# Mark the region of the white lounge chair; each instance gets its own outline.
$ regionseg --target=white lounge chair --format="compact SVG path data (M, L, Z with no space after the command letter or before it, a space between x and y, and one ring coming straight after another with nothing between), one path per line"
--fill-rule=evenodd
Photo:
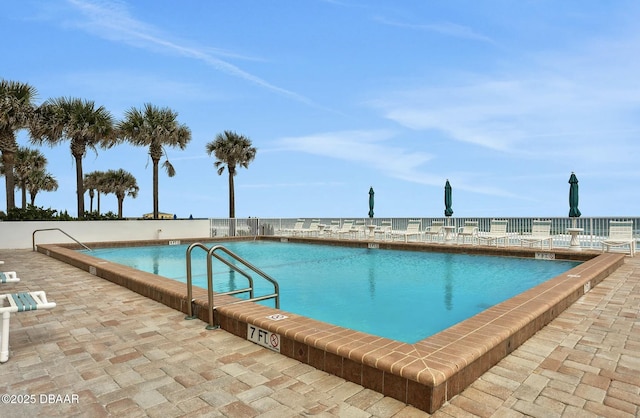
M392 222L390 221L382 221L380 225L373 231L374 235L374 241L378 236L382 237L379 239L386 240L390 238L391 238L392 228Z
M425 240L428 236L430 242L433 242L434 238L437 238L441 236L444 237L444 222L442 221L433 221L430 226L426 228L424 232L425 236Z
M353 225L351 229L351 237L358 239L363 238L367 236L366 224L364 220L356 220Z
M634 256L636 249L636 241L633 236L633 221L610 221L609 228L609 237L601 241L603 252L608 251L613 247L629 247L630 256Z
M478 221L465 221L464 226L460 227L456 239L456 243L460 245L460 239L462 239L462 244L465 244L466 238L470 238L470 243L473 245L478 244Z
M304 226L305 220L303 219L297 219L297 220L294 225L293 228L284 228L279 231L282 233L288 235L294 235L297 233L302 231Z
M53 302L48 302L44 291L34 291L32 292L26 292L11 294L6 294L0 295L0 313L2 313L2 322L0 326L1 330L0 353L0 363L6 362L9 357L9 337L10 317L11 313L23 312L36 310L51 309L57 305Z
M531 247L535 244L540 244L540 248L543 249L545 241L547 244L549 249L551 249L553 244L553 238L550 234L551 230L551 221L546 221L534 220L532 226L531 234L524 234L519 237L521 246L527 245Z
M406 230L400 230L392 231L392 239L396 237L404 237L404 241L408 243L408 238L411 236L416 236L418 240L422 236L421 225L421 220L409 220L407 226Z
M332 235L337 235L340 239L342 235L346 235L346 234L350 235L352 233L352 229L354 224L354 220L344 220L341 225L340 228L333 232Z
M316 238L319 234L320 229L319 227L320 223L320 219L316 219L312 220L309 226L305 228L302 228L301 232L300 230L295 233L299 233L304 236L305 235L312 237L310 236L316 236Z
M20 280L17 276L16 272L12 271L7 271L9 272L0 272L0 283L15 283L20 281Z
M340 229L341 225L340 221L338 220L332 220L330 224L331 225L326 226L323 231L323 236L327 237L331 237L334 234Z
M478 240L481 242L486 242L488 246L495 244L497 247L501 239L506 247L508 238L507 232L508 220L491 220L490 232L478 233Z

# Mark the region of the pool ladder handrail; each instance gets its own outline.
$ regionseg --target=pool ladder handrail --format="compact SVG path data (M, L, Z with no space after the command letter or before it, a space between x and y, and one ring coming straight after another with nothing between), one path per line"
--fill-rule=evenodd
M214 317L213 312L215 309L214 303L212 258L214 257L226 265L233 270L243 275L249 281L249 287L226 292L218 292L217 295L232 295L242 293L249 293L249 298L230 303L233 304L271 299L275 299L275 306L278 310L280 306L279 291L279 285L277 281L264 272L253 265L243 258L221 245L216 245L210 248L201 243L193 243L187 248L186 255L188 315L184 319L195 319L193 312L193 300L191 262L191 253L194 248L200 248L207 251L207 286L209 314L209 325L205 328L210 329L220 328L214 324ZM221 251L270 282L274 287L274 293L262 296L255 297L254 292L253 278L243 270L220 255L215 251Z
M92 251L92 249L87 246L76 239L61 229L59 228L45 228L41 229L37 229L33 231L32 236L32 250L36 252L35 237L36 232L45 231L49 231L56 230L61 232L81 246L90 251Z

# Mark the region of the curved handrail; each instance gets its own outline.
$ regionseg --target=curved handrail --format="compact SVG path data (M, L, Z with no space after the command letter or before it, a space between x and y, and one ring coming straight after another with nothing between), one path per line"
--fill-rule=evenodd
M280 309L279 296L279 285L277 281L267 274L241 257L231 251L222 245L218 245L213 247L209 250L209 254L213 254L215 251L219 250L224 252L259 275L271 283L274 287L274 293L276 301L276 309Z
M201 248L206 251L208 251L207 247L200 243L193 243L187 248L186 255L187 291L188 310L186 319L196 319L193 315L192 308L193 299L192 292L192 284L191 261L191 251L195 248Z
M37 229L33 231L32 236L32 250L36 252L35 237L36 232L57 230L61 232L81 246L90 251L92 251L89 247L79 241L61 229L59 228L46 228L42 229Z
M223 246L219 245L208 248L203 243L193 243L187 249L187 287L188 309L188 316L184 319L193 319L192 302L193 302L192 289L191 258L191 253L194 248L201 248L207 251L207 275L209 315L209 324L206 329L215 329L213 314L214 308L213 302L213 282L212 259L214 257L235 271L239 272L248 279L250 287L222 293L219 295L250 292L250 298L236 303L243 302L264 300L274 298L277 310L280 306L279 293L279 285L276 280L244 259ZM274 287L274 293L258 297L254 297L254 293L253 278L242 270L221 256L214 252L221 251L270 282Z
M193 243L188 247L186 252L187 286L187 298L189 302L188 307L188 314L184 319L195 319L192 310L193 295L192 286L191 252L195 248L200 248L208 252L209 252L209 248L200 243ZM247 278L250 287L233 291L218 293L222 295L229 295L249 292L252 299L254 295L253 290L253 278L243 271L239 269L234 265L217 254L213 254L214 257L232 269L238 272ZM207 258L207 266L208 286L212 289L212 278L210 282L209 277L212 277L212 269L210 257ZM212 305L214 300L210 299L208 304Z

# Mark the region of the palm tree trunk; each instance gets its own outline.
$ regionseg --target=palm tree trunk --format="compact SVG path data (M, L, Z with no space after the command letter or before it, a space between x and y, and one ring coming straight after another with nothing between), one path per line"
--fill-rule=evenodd
M89 190L90 202L90 213L93 213L93 203L94 195L95 193L93 189L91 189Z
M31 206L35 206L35 202L36 194L38 193L30 193L30 202Z
M77 194L77 217L80 219L84 217L84 185L83 180L82 159L82 155L74 155L76 164L76 172Z
M100 193L98 190L97 195L97 213L100 214Z
M118 218L121 219L123 218L122 214L123 210L123 204L124 196L122 197L119 196L117 197L118 201Z
M11 209L15 208L15 196L14 192L15 186L15 182L13 174L15 156L14 152L9 151L5 150L2 154L3 163L5 168L6 194L6 207L8 212Z
M21 186L20 184L21 190L21 203L22 209L26 209L26 204L27 196L26 198L27 193L26 186L25 182L21 182Z
M159 200L158 179L158 171L159 159L152 158L153 164L153 219L159 219Z
M235 218L235 203L234 182L234 172L231 170L229 170L229 217L231 218Z

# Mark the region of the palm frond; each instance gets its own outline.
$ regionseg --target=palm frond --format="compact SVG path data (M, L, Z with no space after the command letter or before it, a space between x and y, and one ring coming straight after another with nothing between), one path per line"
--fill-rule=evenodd
M169 160L165 160L162 165L162 166L166 171L168 176L170 177L174 177L176 173L175 169L171 163L170 164Z

